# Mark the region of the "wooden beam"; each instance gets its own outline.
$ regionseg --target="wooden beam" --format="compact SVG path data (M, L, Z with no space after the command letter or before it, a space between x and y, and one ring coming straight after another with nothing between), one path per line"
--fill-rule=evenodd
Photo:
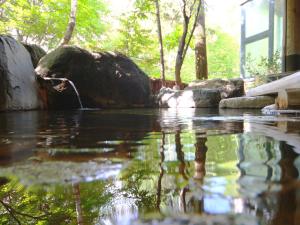
M247 96L251 97L263 95L276 95L281 91L285 91L289 92L289 90L296 89L300 89L300 72L297 72L291 75L280 79L257 87L249 90L246 94Z
M299 106L300 104L300 89L291 89L293 90L289 90L288 93L288 105L291 106Z
M280 90L278 93L278 95L275 101L275 103L278 109L287 109L288 107L288 95L286 91L287 90Z

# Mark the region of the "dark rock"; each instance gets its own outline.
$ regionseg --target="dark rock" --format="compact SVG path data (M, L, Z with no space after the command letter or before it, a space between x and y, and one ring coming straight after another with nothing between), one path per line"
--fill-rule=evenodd
M37 84L36 80L33 66L28 51L24 47L24 46L11 37L7 36L0 36L0 111L7 110L26 110L35 109L39 107L39 101L37 91Z
M158 95L157 100L160 107L177 108L209 108L218 107L218 105L221 99L220 93L218 90L210 89L206 89L184 90L175 90L168 88L162 88L159 94Z
M202 88L211 89L217 89L220 91L222 99L227 98L239 97L243 96L245 92L244 89L244 83L243 79L238 78L236 79L232 79L226 80L220 79L216 79L201 81L194 81L190 83L188 87L184 88L187 90L190 90Z
M42 57L46 55L46 53L42 48L37 45L33 44L24 44L23 42L23 46L26 48L29 53L31 57L32 63L35 69L36 67L37 66L39 61Z
M107 107L137 107L150 105L151 101L150 81L146 74L141 70L137 66L134 62L122 54L116 53L101 52L97 53L92 53L74 46L63 46L51 52L41 59L36 70L37 74L42 78L66 78L74 83L79 93L84 107L92 108ZM57 80L52 80L44 81L40 78L41 83L48 91L49 108L78 108L79 106L77 97L69 82L64 82Z
M268 96L258 96L256 97L242 97L226 99L221 100L220 105L219 103L219 108L230 108L241 109L246 108L251 109L259 109L264 108L264 107L269 105L274 104L275 100L274 97Z

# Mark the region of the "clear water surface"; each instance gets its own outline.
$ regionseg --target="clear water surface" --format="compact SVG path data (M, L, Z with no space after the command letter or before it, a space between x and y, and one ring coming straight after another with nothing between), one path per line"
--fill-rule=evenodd
M183 218L180 224L188 224L193 217L211 219L220 216L231 219L228 224L261 224L296 225L300 224L300 118L296 116L264 116L256 111L221 111L193 109L159 109L132 109L128 110L92 110L43 112L37 111L0 113L0 224L118 224L125 225L142 223L147 224L174 223L169 218Z

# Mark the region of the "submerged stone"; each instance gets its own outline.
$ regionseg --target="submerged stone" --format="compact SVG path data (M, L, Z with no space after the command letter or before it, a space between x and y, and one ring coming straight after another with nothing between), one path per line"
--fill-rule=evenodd
M0 110L26 110L35 109L39 107L39 100L37 92L37 84L33 66L31 60L30 55L23 45L11 37L7 36L0 36Z
M57 78L65 78L73 82L81 98L83 106L88 108L111 107L137 107L146 106L151 104L151 100L150 81L147 75L131 60L127 57L119 53L111 53L105 52L91 53L83 49L73 46L65 46L54 50L41 59L36 70L37 74L42 78L53 78L57 80L44 81L40 79L48 93L49 108L57 108L61 109L68 108L77 108L79 107L77 98L73 89L70 85L64 85ZM61 89L58 85L62 85Z
M252 109L259 109L264 108L264 107L269 105L274 104L275 99L273 97L269 96L259 96L255 97L240 97L234 98L224 99L220 101L219 108L232 108L241 109L245 108Z
M70 183L79 182L85 182L94 180L98 180L107 179L111 177L116 176L120 171L123 165L116 163L106 163L93 161L80 163L59 161L55 162L38 162L37 160L33 160L37 162L29 162L20 164L16 164L10 167L0 168L0 176L7 177L13 176L18 178L22 183L26 185L43 184L47 185L52 184Z

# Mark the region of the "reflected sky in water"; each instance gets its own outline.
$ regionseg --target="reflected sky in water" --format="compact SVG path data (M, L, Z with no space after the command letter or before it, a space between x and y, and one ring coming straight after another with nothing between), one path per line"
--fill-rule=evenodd
M263 116L257 111L243 111L196 109L162 109L158 110L146 109L134 109L130 110L89 110L85 111L21 112L0 113L0 224L132 224L142 220L150 221L156 219L163 222L165 218L184 217L188 220L196 216L226 216L241 217L250 224L298 225L300 220L300 184L299 180L300 168L300 118L295 116ZM242 224L241 219L237 218L229 223Z

